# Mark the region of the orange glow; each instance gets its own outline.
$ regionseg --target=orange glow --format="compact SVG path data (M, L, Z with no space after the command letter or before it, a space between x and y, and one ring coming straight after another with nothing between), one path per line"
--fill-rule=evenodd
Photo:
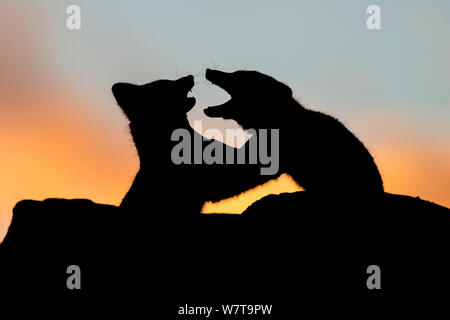
M286 174L283 174L276 179L271 180L266 183L231 198L225 199L221 201L213 203L214 202L206 202L202 209L202 213L242 213L249 205L267 195L272 194L279 194L285 192L294 192L302 190L290 176Z
M73 97L62 96L49 99L45 97L15 102L13 107L17 109L24 108L29 111L28 105L41 111L40 115L22 115L5 114L0 123L0 143L2 150L0 161L0 241L5 234L11 218L11 211L16 202L22 199L33 199L40 200L50 197L73 198L88 198L101 203L119 204L131 183L138 166L138 159L125 131L122 136L102 126L101 122L96 123L88 113L80 111L84 101Z
M402 144L389 144L381 145L376 151L378 165L381 171L385 186L385 191L393 193L404 194L414 196L419 196L423 199L435 202L446 207L450 207L450 150L442 149L431 142L427 144L421 144L411 145L406 143Z
M139 162L128 134L126 121L112 100L110 105L101 104L78 87L67 84L67 80L61 81L52 68L54 58L48 56L47 43L41 39L45 34L35 35L36 29L29 26L39 26L40 32L46 32L45 13L23 8L11 2L0 11L0 36L2 47L0 54L1 72L0 79L0 242L3 238L11 221L12 209L17 202L23 199L32 199L41 200L49 197L80 198L87 198L103 203L118 204L130 185Z

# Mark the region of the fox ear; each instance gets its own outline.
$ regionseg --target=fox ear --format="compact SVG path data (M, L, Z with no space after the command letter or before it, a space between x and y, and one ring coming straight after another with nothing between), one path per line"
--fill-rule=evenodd
M137 85L126 83L115 83L112 87L112 92L118 104L121 105L125 103L131 99L135 93L135 92Z
M112 92L118 104L124 112L131 121L133 114L130 109L134 106L132 102L136 99L137 90L138 86L133 84L125 83L115 83L112 87Z

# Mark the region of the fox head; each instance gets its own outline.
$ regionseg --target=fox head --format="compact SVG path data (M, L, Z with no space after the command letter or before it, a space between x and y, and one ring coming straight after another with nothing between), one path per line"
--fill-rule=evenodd
M130 130L139 153L141 157L147 141L156 145L156 140L166 141L163 139L154 139L157 137L169 133L176 128L185 127L188 122L186 113L192 109L196 102L194 97L187 96L194 85L194 77L191 75L175 80L160 80L142 85L138 85L126 83L117 83L112 86L113 95L130 122Z
M244 129L255 128L268 128L267 124L273 124L274 117L278 114L283 113L278 109L284 107L292 98L292 90L284 84L267 75L254 71L237 71L228 73L216 70L206 69L206 79L230 93L231 99L221 105L207 108L203 112L210 117L218 117L236 120Z
M117 83L112 86L112 92L117 102L131 123L142 121L148 122L148 120L153 118L156 122L155 116L175 116L178 114L185 118L187 113L195 104L195 98L187 96L189 92L194 86L194 77L191 75L175 80L159 80L142 85L131 84L127 83ZM175 110L168 107L173 106ZM149 117L145 117L147 114Z

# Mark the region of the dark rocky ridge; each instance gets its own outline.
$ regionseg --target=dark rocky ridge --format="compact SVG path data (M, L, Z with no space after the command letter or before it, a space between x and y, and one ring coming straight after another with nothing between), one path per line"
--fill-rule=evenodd
M251 297L274 301L284 301L287 309L293 296L287 293L286 286L293 287L314 297L322 292L332 293L344 289L343 297L356 298L367 297L365 267L377 263L385 272L383 279L385 293L397 295L405 290L412 294L450 282L446 271L448 267L450 209L413 197L389 194L381 199L334 199L305 192L266 197L250 206L243 215L205 215L184 220L170 220L170 213L131 212L109 205L96 204L89 200L48 199L44 201L23 200L16 205L12 223L5 240L0 247L2 288L17 292L36 291L58 297L79 295L85 298L100 297L121 297L139 301L156 290L162 301L186 301L190 299L209 299L219 303L227 297L247 299ZM83 271L83 290L77 292L66 290L66 267L72 264L78 264Z

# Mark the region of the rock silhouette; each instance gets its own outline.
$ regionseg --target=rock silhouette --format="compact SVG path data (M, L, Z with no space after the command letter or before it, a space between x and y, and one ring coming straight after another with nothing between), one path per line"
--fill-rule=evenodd
M334 301L352 300L357 301L374 299L367 293L365 283L367 266L377 264L383 269L383 298L411 295L449 284L447 253L449 240L448 231L450 210L416 198L387 194L385 199L369 203L350 194L347 199L305 192L269 196L255 203L242 216L206 215L182 223L159 221L144 226L135 224L132 217L140 213L111 206L95 204L87 200L50 199L43 201L22 201L15 206L12 226L0 249L1 263L0 267L1 289L11 293L34 292L70 301L76 296L86 302L92 299L121 299L121 303L132 303L142 310L151 306L153 311L162 313L188 301L211 301L218 304L229 299L269 300L288 314L295 313L296 297L292 292L303 296L306 304L324 300L324 292ZM82 271L82 291L69 291L66 287L67 267L73 264L79 265Z
M228 92L231 96L230 100L219 106L210 107L204 110L205 114L209 116L235 120L245 129L279 128L280 132L280 171L289 173L304 190L331 194L340 193L383 194L383 185L381 176L371 155L362 143L341 123L336 119L323 113L306 109L292 97L292 92L289 87L267 75L254 71L238 71L231 73L207 69L206 78Z
M379 192L382 185L371 157L359 141L332 120L330 126L336 126L350 142L349 153L356 152L369 166L367 175L372 183L360 181L353 174L339 186L348 188L345 193L330 193L328 188L337 183L320 174L318 180L328 185L323 192L316 192L312 174L303 181L314 190L290 194L272 195L255 202L241 215L199 215L203 201L235 194L262 179L258 166L175 165L170 161L171 129L182 127L191 130L185 115L195 102L186 96L193 84L191 76L175 81L162 81L141 86L117 83L113 88L114 95L130 121L130 127L141 161L141 167L130 190L119 207L97 204L85 199L48 199L44 201L23 200L15 206L11 225L6 238L0 246L0 292L10 293L36 292L38 299L64 300L79 307L90 302L108 301L108 308L115 313L121 309L129 314L144 314L161 315L165 318L175 318L176 306L192 303L263 303L274 304L275 311L274 319L284 319L307 309L322 313L324 301L329 307L343 302L372 303L375 296L377 306L389 303L391 297L410 295L449 284L446 257L449 241L450 209L416 198ZM382 271L382 295L367 290L367 266L378 264ZM67 266L77 264L82 271L82 290L67 289ZM236 114L236 119L246 128L247 115ZM243 102L239 93L230 91L238 106ZM343 179L345 175L326 170L332 178ZM264 124L270 120L256 112L255 116ZM280 92L289 97L289 90L281 86ZM283 163L288 172L294 163ZM294 151L295 158L302 156L299 149ZM361 189L356 190L352 183L356 183Z
M0 278L4 288L8 288L10 293L33 292L51 293L52 292L64 293L67 278L66 269L70 265L79 263L83 269L85 262L95 258L97 262L120 247L123 243L123 234L119 228L127 228L127 219L120 208L109 205L98 204L86 199L47 199L43 201L24 200L17 203L13 210L13 218L6 237L0 246L0 254L2 262L0 266ZM95 264L89 267L94 268Z

